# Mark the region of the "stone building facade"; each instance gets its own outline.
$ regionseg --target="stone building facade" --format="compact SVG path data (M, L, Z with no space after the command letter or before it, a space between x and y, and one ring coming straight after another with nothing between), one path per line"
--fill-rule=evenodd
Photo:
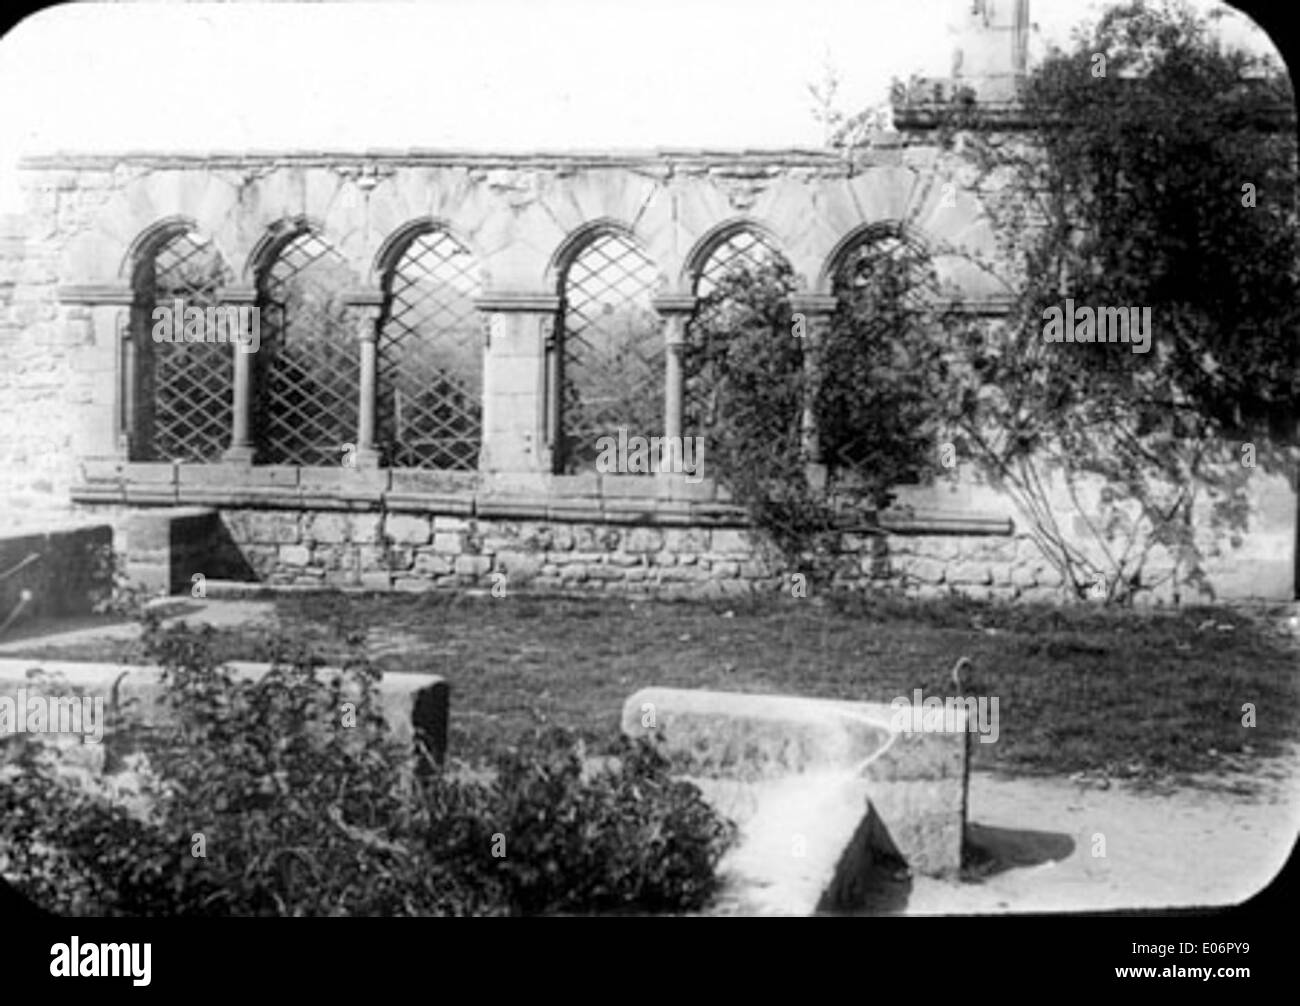
M1006 293L974 260L997 262L998 244L958 164L921 136L893 134L850 158L823 150L506 155L422 152L48 156L25 162L29 212L0 233L0 342L5 348L3 495L13 524L48 522L56 514L104 517L122 532L118 544L142 576L180 589L194 572L213 579L412 590L498 586L717 596L788 585L791 576L755 545L742 514L708 477L599 473L590 462L591 435L616 432L621 409L634 409L666 437L687 435L690 386L680 355L701 297L726 266L762 255L782 256L797 278L792 308L805 316L812 338L835 308L834 277L850 256L874 242L906 241L920 248L970 309L996 320ZM847 531L842 586L898 585L912 592L1047 599L1060 592L1060 577L1018 530L1006 500L966 478L929 487L905 487L876 530ZM1227 595L1292 596L1295 500L1284 485L1262 490L1259 530L1224 575ZM258 308L258 348L182 342L183 307ZM180 308L176 343L156 339L159 306ZM590 396L613 380L630 393L597 409ZM567 400L572 380L587 381L585 403ZM610 330L642 333L611 349Z

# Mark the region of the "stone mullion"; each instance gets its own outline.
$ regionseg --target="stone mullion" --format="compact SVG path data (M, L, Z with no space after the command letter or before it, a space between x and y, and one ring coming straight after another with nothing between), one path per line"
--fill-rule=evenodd
M557 320L561 300L554 294L519 291L486 292L474 302L488 320L489 339L484 361L482 449L479 468L486 472L539 476L551 473L559 462L561 409L559 399L561 383Z
M95 375L97 408L102 408L102 421L88 424L75 449L82 453L115 455L122 460L130 460L132 402L126 396L133 391L128 370L133 364L133 357L124 335L129 339L131 331L130 319L135 293L133 287L117 284L61 285L56 293L59 303L74 310L68 311L67 328L84 330L71 340L82 360L81 368Z
M670 295L654 298L653 307L664 318L664 333L665 351L664 432L667 438L681 438L684 434L684 378L683 355L685 346L686 326L695 308L695 297L688 295Z
M355 445L356 467L367 468L379 467L380 452L376 443L378 380L378 358L377 341L383 301L382 294L366 292L350 295L347 302L357 311L356 332L358 344L358 415Z
M142 308L134 306L117 311L114 325L117 331L117 387L120 398L115 414L118 423L114 432L118 453L122 458L133 459L136 454L140 437L140 387L141 355L135 335L137 325L141 323Z
M821 379L817 364L818 352L830 324L837 302L834 296L804 294L791 297L792 318L796 334L802 330L804 342L803 349L804 398L801 423L802 445L809 481L815 486L825 486L827 467L817 426L815 403Z
M252 425L252 416L254 385L254 365L253 353L245 351L237 345L231 344L229 350L233 356L230 444L222 456L224 461L240 464L252 464L255 454ZM219 306L248 304L259 310L256 289L249 287L238 287L222 291L217 302Z
M540 320L539 329L540 343L539 347L544 387L539 419L540 427L538 441L542 443L545 454L545 469L554 473L563 461L562 435L564 419L563 400L563 374L564 370L563 337L563 321L557 308L556 314Z

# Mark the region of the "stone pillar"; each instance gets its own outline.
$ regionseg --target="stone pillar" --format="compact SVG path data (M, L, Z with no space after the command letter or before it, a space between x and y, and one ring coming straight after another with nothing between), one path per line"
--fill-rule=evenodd
M115 284L97 284L81 286L60 286L56 292L59 303L67 309L63 340L69 350L75 379L89 385L89 403L81 408L73 452L85 456L114 457L128 461L134 428L135 382L135 360L130 321L134 292L130 286Z
M814 404L819 384L816 362L820 344L837 304L836 297L820 294L796 294L791 297L792 320L795 333L803 332L804 352L805 397L802 424L803 451L808 460L807 469L809 482L817 488L825 485L827 470L818 434Z
M665 381L664 434L669 438L679 438L683 435L684 421L684 376L682 358L685 342L686 325L695 309L696 299L693 295L674 295L657 296L652 303L654 309L664 317L665 359Z
M356 433L355 456L357 468L378 468L381 454L376 445L377 411L377 376L378 372L377 349L378 327L382 311L383 293L366 291L349 295L347 299L356 314L359 366L358 428Z
M255 448L252 429L252 415L254 388L254 361L252 353L244 351L237 346L231 346L230 350L233 354L233 378L230 443L223 455L223 461L239 464L251 465L255 458ZM257 290L252 287L229 288L222 292L221 300L222 304L241 305L245 304L257 306Z
M488 345L484 361L483 402L483 442L478 466L483 473L541 475L550 474L556 461L559 414L558 390L560 378L554 324L560 304L559 297L551 293L505 291L489 292L476 299L476 307L488 316ZM548 358L556 364L548 367Z

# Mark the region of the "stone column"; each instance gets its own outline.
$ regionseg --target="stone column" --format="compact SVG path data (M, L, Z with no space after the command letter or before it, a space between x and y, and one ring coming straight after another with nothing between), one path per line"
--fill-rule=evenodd
M554 324L560 303L559 297L552 293L517 291L488 292L476 299L476 307L488 316L488 345L484 360L483 403L483 441L479 462L480 472L495 474L539 476L550 474L556 461L559 414L559 369Z
M233 354L233 379L230 444L223 454L223 461L239 464L250 465L254 462L255 452L252 430L252 412L254 388L253 354L231 345L230 350ZM252 305L257 308L257 290L252 287L227 288L221 295L221 303L233 305Z
M686 335L686 326L696 306L696 297L686 294L672 294L656 297L651 304L664 319L665 370L664 433L669 438L679 438L683 436L684 422L684 376L682 359Z
M802 422L802 437L804 454L808 460L807 472L810 483L817 488L825 485L827 469L817 428L814 404L820 378L816 368L817 351L837 304L836 297L822 294L794 294L791 299L793 334L797 336L802 332L804 355L805 395Z
M63 335L57 339L65 346L71 360L74 379L89 386L89 403L78 411L83 420L78 424L74 451L81 455L129 459L134 428L135 386L135 360L131 319L134 291L130 286L115 284L60 286L55 293L59 302L65 309Z
M355 457L357 468L378 468L381 454L376 445L377 411L377 375L378 371L377 350L378 327L382 312L383 293L366 291L348 295L347 301L356 313L356 332L358 343L359 381L358 420Z

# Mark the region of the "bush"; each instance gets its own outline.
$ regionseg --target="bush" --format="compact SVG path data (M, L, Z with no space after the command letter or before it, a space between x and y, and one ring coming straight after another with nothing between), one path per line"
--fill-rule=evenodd
M167 721L147 728L129 709L105 740L106 759L128 771L69 784L65 765L47 745L25 742L0 775L0 870L21 893L48 910L67 915L420 915L689 910L702 907L715 889L714 868L735 832L701 800L698 789L670 778L666 762L645 741L623 742L613 758L589 760L581 741L563 730L536 731L477 774L437 771L423 752L413 754L389 734L378 705L378 674L363 661L348 661L338 676L322 679L313 655L291 641L280 645L270 672L256 683L239 677L212 659L212 630L160 629L152 622L145 636L150 655L162 665ZM128 783L141 798L121 800Z

